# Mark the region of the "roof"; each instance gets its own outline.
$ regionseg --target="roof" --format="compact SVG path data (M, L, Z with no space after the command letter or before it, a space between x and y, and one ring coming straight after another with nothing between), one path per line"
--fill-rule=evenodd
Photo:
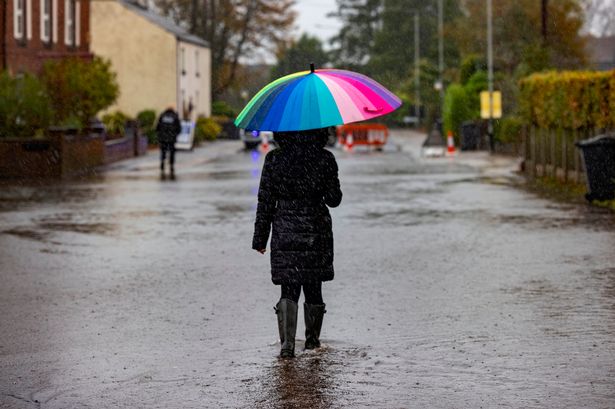
M119 0L119 2L132 11L142 16L154 24L168 32L176 36L177 39L200 46L209 48L209 43L195 35L191 34L186 30L178 25L168 18L163 16L136 3L135 0Z
M610 69L615 68L615 36L596 37L592 36L587 36L586 50L587 50L590 61L590 63L599 69Z

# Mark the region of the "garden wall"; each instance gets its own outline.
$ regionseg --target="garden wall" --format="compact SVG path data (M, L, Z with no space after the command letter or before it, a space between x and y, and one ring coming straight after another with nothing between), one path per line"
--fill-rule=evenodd
M147 152L147 138L135 129L127 129L125 137L120 139L105 141L103 134L93 133L82 135L77 134L75 130L57 128L49 130L47 138L41 139L34 139L12 138L0 139L0 179L22 179L55 178L67 177L89 173L102 165L120 160L142 155Z
M125 129L125 136L122 138L108 140L105 142L104 163L106 164L136 156L140 156L146 154L148 145L147 137L141 133L135 124L129 123Z
M12 179L55 178L77 175L90 172L103 163L104 153L104 147L103 136L98 134L79 135L73 134L66 134L62 131L52 130L46 139L6 139L0 140L0 178Z

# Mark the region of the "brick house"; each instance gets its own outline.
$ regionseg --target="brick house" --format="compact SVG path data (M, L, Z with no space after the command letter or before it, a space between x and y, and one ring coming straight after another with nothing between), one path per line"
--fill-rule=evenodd
M12 74L27 72L38 73L46 60L65 58L70 56L91 59L92 55L89 50L90 0L0 0L0 69L7 70Z

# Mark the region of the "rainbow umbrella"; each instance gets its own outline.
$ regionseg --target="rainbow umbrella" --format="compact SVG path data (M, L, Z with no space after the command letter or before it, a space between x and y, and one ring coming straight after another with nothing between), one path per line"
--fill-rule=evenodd
M401 106L401 100L376 81L364 75L350 71L334 69L314 69L312 64L310 70L287 75L272 82L259 91L244 108L234 122L237 127L250 130L282 132L283 131L297 131L321 128L367 120L390 113Z

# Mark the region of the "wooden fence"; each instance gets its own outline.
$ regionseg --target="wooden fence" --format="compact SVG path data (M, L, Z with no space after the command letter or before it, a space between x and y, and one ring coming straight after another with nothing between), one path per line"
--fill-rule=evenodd
M533 127L528 127L523 129L523 152L526 174L531 177L549 177L568 182L582 183L585 179L585 172L581 152L574 144L578 141L594 137L605 132L605 130L593 129L568 130L562 129L548 129Z

